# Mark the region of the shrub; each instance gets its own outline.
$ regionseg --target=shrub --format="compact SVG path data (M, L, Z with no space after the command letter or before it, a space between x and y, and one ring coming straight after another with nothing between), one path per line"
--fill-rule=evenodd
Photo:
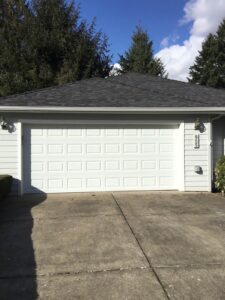
M0 175L0 199L1 199L7 196L9 193L11 189L12 181L12 176L6 175Z
M216 164L215 171L215 185L219 192L220 191L224 196L225 190L225 156L222 156L218 161Z

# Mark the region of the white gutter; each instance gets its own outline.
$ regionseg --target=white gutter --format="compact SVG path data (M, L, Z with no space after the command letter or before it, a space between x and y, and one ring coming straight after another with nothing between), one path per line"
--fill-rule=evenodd
M29 106L0 106L0 112L27 113L86 113L107 113L111 114L126 113L134 113L147 114L154 113L152 114L163 113L167 114L170 113L177 113L181 114L196 113L203 113L210 114L225 113L225 107L174 107L176 108L168 107L62 107L54 106L50 107L44 106L35 107Z

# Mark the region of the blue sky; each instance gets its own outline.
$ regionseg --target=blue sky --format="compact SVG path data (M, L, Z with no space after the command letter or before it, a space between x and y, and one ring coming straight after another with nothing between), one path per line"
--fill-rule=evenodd
M131 37L136 25L142 25L143 28L148 31L150 37L153 41L155 55L161 59L171 79L186 81L189 74L189 69L193 64L197 55L202 48L202 43L210 33L215 33L219 25L225 17L225 0L76 0L76 4L80 3L81 15L84 19L91 21L95 16L97 21L97 30L102 30L109 38L111 54L113 54L113 63L118 62L118 53L123 54L128 48L131 42ZM181 24L181 20L187 20Z
M147 30L154 43L154 51L157 52L163 47L160 44L163 39L168 36L175 37L174 44L187 38L189 33L189 25L183 26L179 26L179 21L184 15L183 9L186 2L186 0L109 0L81 0L76 3L80 3L81 11L81 16L89 21L96 17L97 21L97 29L101 29L109 38L111 52L113 55L113 62L116 62L118 58L118 53L122 54L129 47L131 35L137 24L141 24L143 28Z

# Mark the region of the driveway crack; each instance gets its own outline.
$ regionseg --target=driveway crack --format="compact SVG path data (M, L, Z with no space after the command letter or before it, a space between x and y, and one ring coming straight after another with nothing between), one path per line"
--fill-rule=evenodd
M100 273L117 272L132 271L139 270L143 270L150 269L150 268L146 266L147 267L133 267L115 268L111 269L93 270L74 271L56 272L44 273L32 274L10 275L0 276L0 280L11 279L16 279L31 278L48 277L67 276L75 276L87 274L96 274Z
M137 243L147 262L150 268L155 276L163 291L167 299L170 300L170 297L165 288L160 278L155 269L151 263L150 259L149 259L144 250L135 233L133 230L133 229L129 223L128 219L127 218L119 204L116 198L113 193L111 193L112 197L114 200L125 221L129 228Z

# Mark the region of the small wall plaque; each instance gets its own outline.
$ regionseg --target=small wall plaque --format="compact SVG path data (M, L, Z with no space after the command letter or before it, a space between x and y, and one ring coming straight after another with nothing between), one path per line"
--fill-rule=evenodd
M194 147L195 149L199 149L200 147L200 136L201 135L197 134L195 136L195 142L194 140L195 144Z

